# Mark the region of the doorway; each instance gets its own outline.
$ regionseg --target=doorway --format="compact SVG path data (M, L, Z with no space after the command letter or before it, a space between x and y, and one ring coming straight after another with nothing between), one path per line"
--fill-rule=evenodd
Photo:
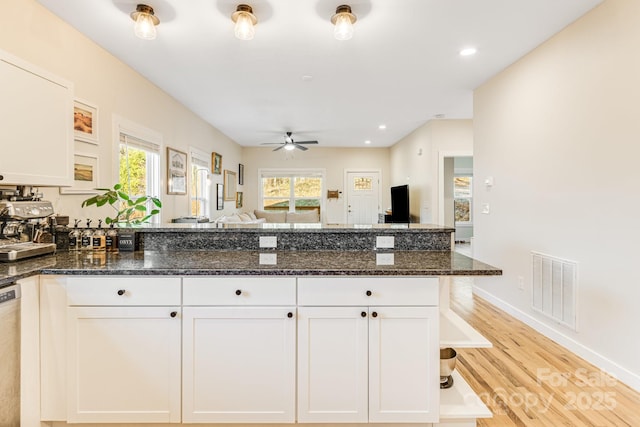
M455 238L456 242L465 242L470 243L473 237L473 156L471 152L440 152L439 183L439 224L456 228Z
M371 224L378 223L378 215L380 212L380 171L346 171L345 181L346 193L346 201L345 205L346 211L347 224Z

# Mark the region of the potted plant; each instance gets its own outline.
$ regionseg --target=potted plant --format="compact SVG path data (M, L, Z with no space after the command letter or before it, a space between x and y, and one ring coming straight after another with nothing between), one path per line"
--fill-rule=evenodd
M104 219L107 225L114 224L120 227L128 227L137 226L148 222L155 215L159 213L162 206L161 202L158 198L150 196L142 196L135 198L130 197L126 192L122 191L122 185L117 182L112 189L104 188L96 189L104 192L87 199L82 202L82 207L85 207L94 205L100 207L109 204L117 213L112 217L108 216ZM130 251L135 250L135 232L131 231L127 232L120 231L119 234L119 250ZM154 207L148 213L148 203L150 200Z

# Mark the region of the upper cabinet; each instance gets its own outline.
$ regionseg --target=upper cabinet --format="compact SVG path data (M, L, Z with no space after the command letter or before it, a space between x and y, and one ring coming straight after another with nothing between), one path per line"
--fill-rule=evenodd
M69 186L73 181L73 88L72 84L5 52L0 50L0 185Z

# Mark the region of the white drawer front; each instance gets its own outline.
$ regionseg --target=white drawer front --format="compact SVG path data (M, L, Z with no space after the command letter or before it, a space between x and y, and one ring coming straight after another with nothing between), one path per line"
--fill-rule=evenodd
M124 277L104 276L100 277L90 276L79 276L67 278L67 305L72 306L146 306L181 305L181 279L177 277L142 277L138 276Z
M439 282L437 278L359 277L347 278L337 277L298 278L298 305L307 306L438 306Z
M184 305L196 306L201 305L217 306L272 305L296 305L296 278L284 277L184 277L183 301Z

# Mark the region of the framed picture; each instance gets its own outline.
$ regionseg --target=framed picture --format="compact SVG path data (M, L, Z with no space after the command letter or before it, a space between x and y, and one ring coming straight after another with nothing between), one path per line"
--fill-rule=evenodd
M244 183L244 166L243 164L239 164L238 173L238 183L239 185L243 185Z
M224 170L224 190L225 188L224 197L224 201L236 201L236 173L232 171L228 170Z
M236 195L236 208L242 208L243 206L243 192L237 192Z
M186 153L167 147L167 194L174 195L182 195L186 194L187 184L187 157Z
M220 175L222 172L222 157L220 154L213 152L212 155L212 163L211 161L212 167L212 173L215 174Z
M98 110L96 106L93 106L86 102L76 99L74 102L74 131L75 139L81 140L96 145L98 144Z
M224 208L224 190L223 192L224 187L223 184L216 184L216 189L217 205L216 209L219 210L223 210Z
M60 194L97 194L98 180L98 158L96 155L83 153L76 153L74 156L74 178L72 187L59 187Z

